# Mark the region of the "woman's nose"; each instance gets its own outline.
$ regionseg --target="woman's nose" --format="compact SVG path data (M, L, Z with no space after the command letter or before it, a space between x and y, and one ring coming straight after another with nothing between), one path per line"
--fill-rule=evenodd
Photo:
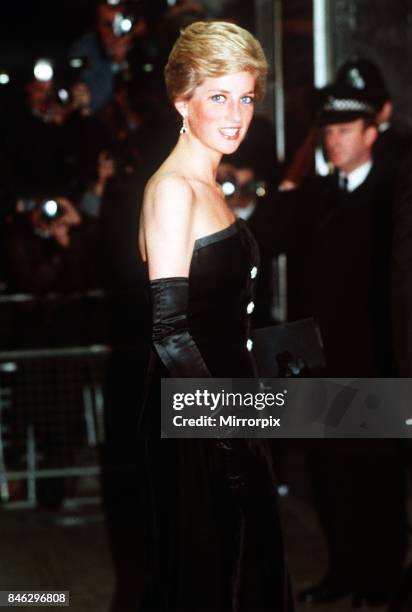
M240 103L236 101L233 100L232 99L227 107L227 119L231 120L232 122L239 123L241 122L241 112Z

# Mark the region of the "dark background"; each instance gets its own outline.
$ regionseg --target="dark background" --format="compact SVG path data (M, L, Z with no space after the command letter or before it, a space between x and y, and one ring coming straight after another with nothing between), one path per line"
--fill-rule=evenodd
M11 77L14 70L20 70L31 58L43 55L61 56L71 41L75 39L92 25L96 2L92 0L32 0L28 2L5 3L1 8L0 39L0 70L11 70ZM154 19L167 4L165 0L151 0L143 3L143 9L148 19Z
M331 15L332 45L332 62L335 69L350 56L356 54L367 57L377 62L384 74L390 91L392 95L395 108L395 119L400 123L407 124L412 128L412 95L411 78L412 52L412 0L329 0Z
M394 101L396 123L412 125L412 89L410 85L410 66L412 62L412 0L329 0L330 28L332 55L332 73L351 55L366 56L376 61L383 71ZM13 83L23 79L23 72L34 59L43 55L57 58L63 56L69 43L90 27L93 19L95 0L33 0L29 2L4 3L2 7L0 29L0 70L8 70ZM283 0L284 67L286 92L287 138L288 149L294 149L298 139L294 132L303 132L310 121L308 104L304 104L305 111L296 113L296 101L304 101L313 80L312 61L313 56L312 35L312 0ZM251 14L265 4L265 0L239 0L230 4L235 15L241 16L246 11ZM167 5L166 0L144 0L143 9L149 20L154 20ZM229 2L222 0L221 7Z

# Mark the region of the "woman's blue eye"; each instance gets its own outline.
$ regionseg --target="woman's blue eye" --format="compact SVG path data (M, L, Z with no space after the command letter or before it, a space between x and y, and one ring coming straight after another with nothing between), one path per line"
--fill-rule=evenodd
M250 96L243 96L241 99L242 102L246 104L252 104L254 101L254 97Z
M221 103L225 101L225 97L221 94L214 94L211 99L216 102Z

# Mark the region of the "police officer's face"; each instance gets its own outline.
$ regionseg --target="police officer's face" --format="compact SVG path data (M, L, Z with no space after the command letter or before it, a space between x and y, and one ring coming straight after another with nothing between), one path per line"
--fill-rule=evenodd
M359 119L350 122L326 125L324 132L324 142L329 161L338 169L348 174L368 161L371 157L372 147L377 137L377 129L373 126L365 127L365 123L363 119Z

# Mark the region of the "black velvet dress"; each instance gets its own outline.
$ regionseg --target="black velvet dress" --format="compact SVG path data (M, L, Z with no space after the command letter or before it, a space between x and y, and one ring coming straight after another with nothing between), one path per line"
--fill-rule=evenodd
M145 481L146 485L144 503L150 500L142 525L145 532L146 566L148 581L143 610L190 612L290 612L293 608L288 581L281 532L276 505L276 489L265 440L252 440L160 439L160 377L169 375L154 351L149 370L148 391L142 414L141 426L146 450ZM247 378L256 376L248 341L249 323L254 281L259 264L256 244L244 221L237 221L227 228L196 241L189 274L189 299L188 316L190 332L212 376L216 377Z

